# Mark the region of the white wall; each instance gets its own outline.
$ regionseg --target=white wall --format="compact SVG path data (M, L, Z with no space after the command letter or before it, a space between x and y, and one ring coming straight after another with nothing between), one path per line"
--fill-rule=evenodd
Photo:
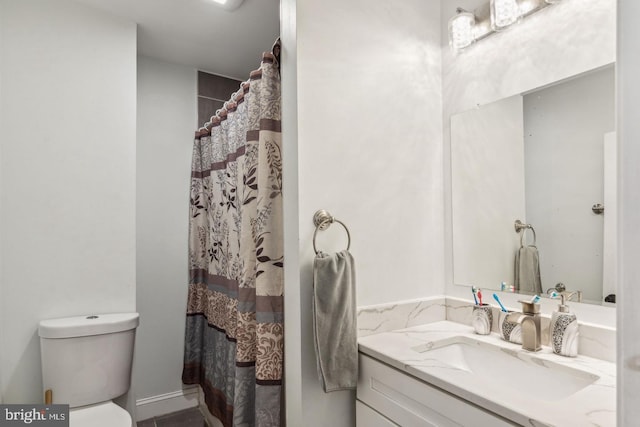
M4 346L5 342L3 338L4 334L2 324L3 318L3 284L2 280L3 274L3 266L2 253L0 248L0 347ZM2 53L3 49L3 33L0 29L0 100L3 99L2 83L3 67L3 57ZM2 358L0 355L0 404L4 403L4 387L1 385L4 384L2 362ZM3 205L2 198L0 193L0 224L2 222L2 207ZM0 22L2 22L3 10L3 2L0 0ZM2 163L2 139L0 139L0 166ZM3 227L0 225L0 241L1 243L3 240ZM3 127L1 117L0 118L0 135L3 135ZM2 175L0 172L0 191L2 188Z
M637 398L640 393L640 341L637 334L640 329L640 311L637 306L640 301L640 262L640 222L637 217L640 206L640 170L638 166L640 162L640 122L638 118L640 91L640 58L637 53L640 49L640 27L637 20L640 15L640 2L633 0L619 0L618 5L618 61L617 74L618 140L619 144L618 159L619 170L618 179L618 253L619 257L618 272L619 285L617 296L617 309L618 313L617 336L617 417L619 426L634 426L640 418L640 408Z
M618 145L616 132L610 132L605 135L603 139L604 171L604 206L606 206L603 229L603 282L602 291L603 299L609 295L617 293L618 281L617 276L618 252L618 237L617 233L618 227L617 222L618 218L618 187L617 183L618 169Z
M42 402L42 390L37 322L42 319L90 313L134 311L135 307L135 95L136 25L111 17L71 1L22 0L3 0L0 27L2 43L1 54L0 145L1 157L0 172L1 192L0 231L2 238L0 245L2 306L0 324L2 335L0 362L3 375L1 388L5 403Z
M302 419L288 418L292 425L351 426L354 421L353 392L323 393L317 378L311 323L311 284L313 213L324 208L348 225L352 235L351 251L356 259L358 306L440 294L444 291L443 283L441 91L439 3L413 0L392 4L384 0L328 1L298 0L296 5L297 33L297 160L299 229L299 265L292 265L297 259L287 259L287 266L300 271L299 280L288 281L286 293L296 294L301 316L295 318L287 305L286 326L300 324L299 337L287 335L288 347L300 343L298 372L287 369L287 374L302 378L292 386L301 390ZM340 226L333 226L318 238L318 245L325 251L344 249L345 235ZM285 88L285 97L294 92ZM288 212L294 213L295 207L289 206ZM286 14L295 6L288 5ZM285 192L285 197L297 197ZM289 349L287 355L297 352Z
M358 268L358 305L367 305L430 295L442 291L442 206L441 123L434 116L441 113L439 31L439 8L437 3L414 0L392 5L385 1L317 2L308 0L298 2L298 105L300 196L301 262L309 274L313 255L311 240L314 229L311 218L317 209L326 209L347 225L352 233L352 249ZM344 231L337 225L318 237L318 246L328 251L344 249L346 240Z
M302 356L303 348L300 344L302 337L302 315L303 311L302 290L300 285L299 220L299 206L298 163L297 88L297 0L281 0L280 21L282 47L281 56L282 124L283 178L283 217L284 257L286 261L284 265L285 348L284 365L285 412L286 424L290 426L304 425L307 420L303 413L303 363ZM306 323L304 332L308 334L308 327ZM305 301L304 310L308 308L307 301ZM304 292L304 296L308 299L308 292ZM304 366L308 368L308 361L305 361Z
M470 298L468 288L453 285L452 274L453 270L451 225L450 138L449 118L453 114L503 98L522 93L580 73L613 63L616 56L616 0L591 0L586 8L581 0L564 0L526 18L518 25L506 31L489 36L457 55L453 54L447 43L446 23L458 6L471 10L485 2L481 0L442 0L442 23L443 99L445 190L445 208L446 234L445 243L447 295ZM586 308L589 314L594 311Z
M597 215L590 210L593 204L604 203L604 134L615 130L615 83L613 66L553 86L524 95L526 212L528 222L533 224L537 232L542 285L545 290L562 281L569 291L582 290L584 300L597 304L602 303L603 275L604 219L611 214L606 209L604 215Z
M442 0L443 90L445 114L451 114L506 97L524 92L615 62L616 0L589 0L587 8L584 0L564 0L523 19L519 24L503 32L494 34L474 44L460 54L454 55L448 45L446 24L458 6L471 9L487 2L483 0Z
M135 392L138 399L174 392L182 388L181 380L188 276L188 211L192 142L197 120L196 97L196 70L190 67L172 64L143 56L138 56L137 115L137 201L136 206L137 308L141 316L141 323L137 333L134 373Z

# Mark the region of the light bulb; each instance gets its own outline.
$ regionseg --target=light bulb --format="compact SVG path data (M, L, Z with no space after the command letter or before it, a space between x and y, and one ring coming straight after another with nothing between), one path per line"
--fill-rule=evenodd
M491 0L490 4L491 26L494 31L499 31L507 28L511 25L515 23L520 19L521 15L520 9L517 0Z
M455 50L460 50L470 45L475 39L474 31L475 23L475 17L472 13L461 10L463 9L458 9L458 13L449 20L448 24L449 32L450 46Z
M227 10L232 10L236 9L242 4L243 0L211 0L214 2L218 5Z

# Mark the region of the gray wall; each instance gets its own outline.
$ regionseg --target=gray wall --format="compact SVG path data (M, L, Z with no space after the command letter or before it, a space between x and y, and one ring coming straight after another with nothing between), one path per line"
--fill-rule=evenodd
M207 122L214 116L217 110L223 107L224 103L229 100L234 93L240 89L241 81L198 70L197 75L198 114L198 122L199 126L203 126ZM260 59L257 57L256 62Z
M138 56L137 125L137 200L136 204L137 308L142 318L137 334L134 374L136 400L173 392L182 388L181 379L188 276L188 213L191 155L197 118L196 103L196 71L192 68Z

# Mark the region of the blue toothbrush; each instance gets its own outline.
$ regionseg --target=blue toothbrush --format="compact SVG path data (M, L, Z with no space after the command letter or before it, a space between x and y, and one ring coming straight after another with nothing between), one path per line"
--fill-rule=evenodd
M476 305L478 305L478 301L476 295L476 287L474 286L472 286L472 293L474 298L475 304Z
M497 294L495 293L493 293L493 298L497 301L503 312L508 312L508 310L504 307L499 298Z

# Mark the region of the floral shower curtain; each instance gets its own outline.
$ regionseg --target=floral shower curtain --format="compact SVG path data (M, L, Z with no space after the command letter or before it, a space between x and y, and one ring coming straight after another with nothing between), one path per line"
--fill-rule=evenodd
M183 376L184 384L201 384L209 411L221 420L225 426L280 426L283 362L283 254L280 80L277 57L271 53L265 53L259 70L252 72L250 77L208 124L196 134L192 161L189 245L189 279ZM273 51L279 53L278 42Z

